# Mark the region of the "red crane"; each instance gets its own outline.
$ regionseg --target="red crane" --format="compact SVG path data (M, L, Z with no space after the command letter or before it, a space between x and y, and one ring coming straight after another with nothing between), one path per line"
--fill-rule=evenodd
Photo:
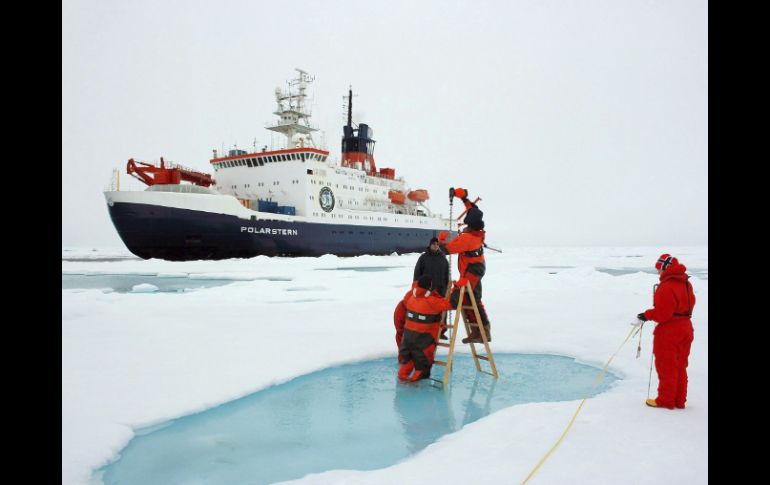
M142 162L136 162L133 158L128 160L127 167L127 173L142 181L149 186L159 184L180 184L182 180L199 186L208 187L215 182L211 175L186 168L173 164L167 167L162 156L160 162L160 167L150 163Z

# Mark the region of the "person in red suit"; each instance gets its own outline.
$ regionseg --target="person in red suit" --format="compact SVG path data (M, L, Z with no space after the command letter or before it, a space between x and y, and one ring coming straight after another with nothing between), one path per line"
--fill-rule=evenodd
M419 278L417 284L403 300L406 310L406 316L403 334L399 347L399 362L402 364L398 372L398 377L402 380L415 381L429 377L431 368L433 364L441 317L442 312L451 309L448 299L433 294L432 290L433 282L430 276L424 275Z
M482 288L481 281L486 271L486 267L484 254L485 224L483 220L483 212L472 202L468 200L468 190L461 188L451 189L452 196L460 198L463 202L467 210L464 220L466 226L460 234L451 241L447 241L448 232L441 232L438 237L441 250L448 254L458 254L459 281L470 282L479 311L488 341L491 341L490 322L482 301ZM462 339L462 343L482 343L482 337L478 326L472 326L470 336ZM456 308L459 298L459 290L455 289L450 298L451 305ZM471 310L465 310L468 321L475 323L475 313ZM466 294L463 305L470 305L470 298Z
M676 408L684 409L686 403L688 379L687 373L688 359L694 334L691 316L696 299L684 265L680 264L677 259L669 254L661 254L655 265L659 275L660 282L654 293L654 307L638 314L637 318L642 321L651 320L657 322L654 332L653 350L656 369L659 379L658 393L656 399L646 399L647 406L672 409Z

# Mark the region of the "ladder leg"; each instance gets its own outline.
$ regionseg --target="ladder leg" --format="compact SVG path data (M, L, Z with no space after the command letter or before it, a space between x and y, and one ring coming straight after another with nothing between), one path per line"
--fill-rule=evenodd
M487 358L491 367L493 376L498 379L498 373L494 361L487 337L485 327L484 327L474 294L471 287L470 283L467 283L467 287L473 310L476 318L476 322L478 326L486 352ZM473 343L471 343L472 352L476 361L477 370L480 370L480 368L477 355L476 355Z
M456 312L461 314L466 330L466 334L469 338L471 334L471 329L470 324L463 308L464 306L464 295L466 294L466 290L472 294L472 291L469 284L461 289L460 296L457 307ZM477 371L481 371L481 367L479 362L478 355L473 344L471 342L470 349L471 347L471 352ZM478 324L480 322L475 322Z
M450 312L453 310L444 310L441 315L441 324L445 328L441 328L439 335L441 335L444 331L449 330L448 321L451 317ZM444 296L445 299L449 300L451 293L452 286L450 282ZM438 339L441 340L441 338Z
M452 366L454 351L455 346L460 315L460 312L456 312L453 321L453 327L451 331L450 341L446 367L442 381L445 388L448 384L449 380L452 370ZM464 291L463 288L460 293L461 298ZM448 292L452 290L449 288Z

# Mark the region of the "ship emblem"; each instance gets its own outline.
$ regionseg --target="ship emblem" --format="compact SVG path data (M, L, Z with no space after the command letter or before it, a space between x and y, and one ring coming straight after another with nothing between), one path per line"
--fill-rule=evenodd
M332 190L328 187L323 187L320 191L319 196L319 200L321 208L326 212L330 212L333 210L335 203L335 199Z

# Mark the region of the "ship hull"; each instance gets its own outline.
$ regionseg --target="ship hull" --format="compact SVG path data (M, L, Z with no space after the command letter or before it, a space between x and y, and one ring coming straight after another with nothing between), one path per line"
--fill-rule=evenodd
M261 255L274 256L317 256L332 254L343 256L399 254L424 251L430 239L438 234L438 230L431 229L331 224L274 220L248 220L232 215L149 204L115 202L108 206L110 217L120 237L131 252L144 259L156 258L175 261L209 259L248 258Z

